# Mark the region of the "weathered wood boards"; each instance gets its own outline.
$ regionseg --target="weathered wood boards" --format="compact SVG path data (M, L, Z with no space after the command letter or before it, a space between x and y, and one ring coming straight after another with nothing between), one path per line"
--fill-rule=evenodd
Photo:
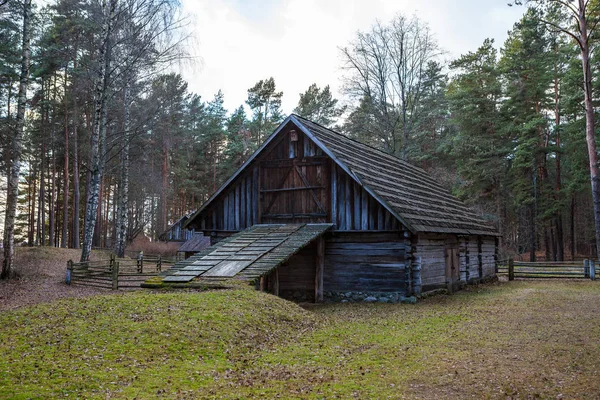
M567 261L557 262L549 261L531 262L515 261L510 259L498 268L498 274L507 274L510 280L528 278L532 279L539 278L548 279L552 278L563 279L595 279L596 268L591 266L594 264L592 260L576 261Z
M323 275L324 283L324 290L337 292L354 291L405 292L405 258L406 244L403 236L398 233L382 233L365 235L361 233L336 233L327 239L325 246L325 263Z
M319 260L319 248L313 245L311 256L306 258L301 250L311 240L295 234L273 249L235 249L237 255L225 260L226 246L203 259L221 262L202 274L202 279L231 277L252 280L262 277L264 287L271 291L276 286L281 293L294 289L300 292L310 292L310 296L318 300L329 291L406 291L410 293L445 287L449 281L454 288L495 274L496 246L496 230L471 211L422 170L385 153L355 141L295 115L289 117L261 147L191 219L191 225L199 227L215 239L222 238L261 223L278 224L331 223L335 234L326 240L323 264ZM446 273L448 247L453 248L451 275ZM285 263L278 272L276 285L273 269ZM335 236L342 233L347 234L359 233L356 237ZM259 257L260 251L268 252Z
M458 279L452 278L453 283L457 281L460 285L494 275L496 264L496 247L494 237L470 235L461 236L438 234L419 234L417 240L414 256L420 256L422 261L421 277L424 291L447 287L449 279L447 272L447 248L455 248L458 256Z
M255 225L249 229L232 236L217 244L201 254L194 256L187 260L178 262L174 267L172 273L163 278L163 282L183 283L192 281L197 278L204 280L216 278L237 278L251 281L269 273L304 247L319 237L330 228L332 224L290 224L284 225L278 224L276 225Z

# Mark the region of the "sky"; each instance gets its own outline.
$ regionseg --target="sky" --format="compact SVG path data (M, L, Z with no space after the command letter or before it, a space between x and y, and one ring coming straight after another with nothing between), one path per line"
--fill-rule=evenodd
M183 10L190 15L192 36L188 48L195 61L180 67L180 71L188 82L190 91L200 94L204 100L209 101L219 89L224 92L225 106L231 112L247 100L247 90L260 80L273 76L278 90L284 92L282 106L285 115L293 111L300 96L313 82L322 87L329 84L336 97L341 98L341 60L339 47L344 47L355 37L357 32L367 30L378 20L387 23L397 12L409 16L414 14L429 25L439 44L446 51L445 59L450 60L470 51L476 50L486 38L494 38L498 47L505 41L508 31L524 12L523 7L509 7L506 0L289 0L182 0Z

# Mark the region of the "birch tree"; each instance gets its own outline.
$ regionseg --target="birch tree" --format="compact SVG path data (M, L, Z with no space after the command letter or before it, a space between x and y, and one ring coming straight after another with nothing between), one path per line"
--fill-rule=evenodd
M104 0L103 7L102 41L98 58L99 62L94 92L94 114L93 129L91 139L91 153L90 180L88 187L84 233L82 248L81 261L89 261L97 215L100 185L104 167L104 146L106 138L107 106L107 98L109 86L111 59L111 36L114 24L117 0Z
M31 20L32 0L24 0L23 7L22 55L18 97L17 102L17 112L13 137L12 138L8 157L9 171L9 175L7 181L6 211L4 223L4 236L3 240L4 256L0 278L7 279L11 277L14 261L15 224L19 181L23 143L24 122L30 66L30 56Z

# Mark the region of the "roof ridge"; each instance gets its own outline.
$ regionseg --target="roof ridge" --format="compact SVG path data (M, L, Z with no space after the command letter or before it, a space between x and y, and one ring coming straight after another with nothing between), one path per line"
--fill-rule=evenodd
M402 159L395 155L373 146L362 142L356 139L346 135L342 133L332 129L324 126L318 123L301 116L293 112L291 115L298 118L308 122L337 135L344 137L344 138L356 143L374 150L384 155L389 156L394 158L400 162L417 169L427 174L427 172L422 168L407 161Z

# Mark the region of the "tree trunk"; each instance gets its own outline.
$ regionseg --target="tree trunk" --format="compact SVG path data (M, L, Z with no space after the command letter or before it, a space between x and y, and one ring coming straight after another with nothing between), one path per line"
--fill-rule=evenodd
M63 219L62 226L61 247L65 249L68 245L68 237L69 215L68 211L69 199L69 185L70 181L69 176L69 135L68 124L69 126L67 97L65 92L64 110L65 114L64 119L64 169L63 176L64 174L63 200ZM65 65L65 90L67 85L67 75L68 71Z
M55 247L55 239L56 217L56 166L54 129L51 127L51 146L52 156L51 161L51 169L49 172L51 176L51 185L49 205L49 246ZM54 110L53 112L53 123L54 121Z
M54 242L53 247L59 247L60 239L60 235L61 229L60 231L61 218L63 210L58 200L61 196L61 174L59 170L56 175L56 191L54 205L55 203L54 209L54 213L56 216L55 221Z
M128 222L127 214L129 205L129 141L130 119L130 79L128 74L125 78L124 97L124 112L123 135L123 143L120 160L120 180L118 188L118 196L117 200L118 204L117 213L116 234L115 251L118 257L124 257L126 242Z
M45 222L46 196L45 169L46 170L47 155L46 136L47 135L45 127L49 125L48 116L48 110L46 105L43 105L42 112L42 121L44 121L44 125L42 128L42 145L41 152L40 175L39 205L38 226L38 244L42 246L46 245L46 238L45 234L46 230ZM47 100L47 94L44 88L44 82L42 82L42 88L43 98Z
M556 62L554 70L554 86L555 118L555 142L556 146L555 155L555 172L556 177L555 182L555 201L560 201L561 197L562 184L561 181L561 146L560 123L560 101L559 78L559 71L558 62ZM562 214L561 210L557 210L555 218L556 234L556 242L557 252L556 257L558 261L564 261L564 237L562 223ZM559 52L557 44L555 47L555 53L558 58Z
M101 238L102 220L102 216L104 197L105 185L105 181L104 177L100 177L100 183L98 191L98 195L96 217L96 221L94 225L94 228L92 242L92 246L97 247L101 247Z
M571 199L570 220L570 224L571 246L571 260L574 261L575 259L576 248L575 227L575 210L576 206L575 199L575 195L573 194Z
M536 262L536 229L535 222L536 218L535 213L535 205L529 205L529 225L530 223L529 230L530 230L529 235L530 260L530 262Z
M101 248L107 248L108 228L109 214L111 202L111 186L112 180L109 176L107 186L105 190L106 192L105 208L104 213L104 217L102 227L102 237Z
M579 0L579 10L580 45L582 60L584 83L584 98L586 118L586 138L588 151L594 215L596 237L596 254L600 255L600 177L598 163L598 158L595 134L595 118L593 105L592 86L592 77L590 61L590 52L588 40L588 35L587 18L585 14L585 8L587 1L583 0Z
M89 260L92 244L93 234L95 229L98 206L100 183L103 174L104 166L104 154L101 154L106 134L107 111L106 100L108 87L111 58L111 46L110 41L117 0L110 0L104 3L104 20L102 30L102 38L103 42L101 46L99 55L100 65L95 85L95 109L93 130L91 140L92 143L91 148L92 162L90 168L91 172L90 181L88 187L88 200L86 206L86 225L84 231L83 247L81 257L81 261L85 261Z
M79 170L78 139L78 129L79 115L78 111L77 100L74 98L75 106L74 104L73 127L73 201L72 232L71 231L72 239L72 247L76 249L80 248L80 234L79 230L80 210L80 187Z
M166 230L167 226L167 196L168 174L168 138L169 132L167 132L167 137L163 137L163 158L161 175L162 179L161 191L160 200L160 220L158 226L159 231L158 234L160 234Z
M548 225L544 226L544 237L545 257L545 261L549 261L552 259L551 248L551 239L552 241L551 232L547 226Z
M29 246L33 246L35 238L35 224L36 220L35 216L36 208L36 182L37 184L36 177L37 173L35 164L30 159L30 165L33 165L32 169L30 173L30 184L32 187L31 201L32 205L31 206L31 210L29 218L29 222L28 241Z
M31 0L26 0L23 4L23 30L22 53L21 67L16 120L14 134L10 148L9 160L9 175L7 181L6 213L4 223L4 236L3 240L4 256L0 278L7 279L11 277L13 268L15 251L14 240L16 211L17 207L19 178L23 143L24 127L24 122L26 103L28 81L30 68L30 30L31 8Z

